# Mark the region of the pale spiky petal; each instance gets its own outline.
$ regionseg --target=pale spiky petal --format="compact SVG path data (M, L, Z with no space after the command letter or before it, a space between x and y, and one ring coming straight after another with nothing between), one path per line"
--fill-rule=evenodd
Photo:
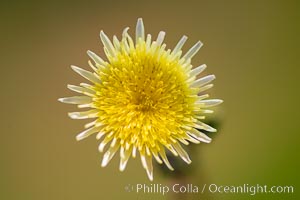
M197 100L196 100L195 104L202 104L203 101L202 100L207 98L210 96L207 94L203 94L205 95L198 96Z
M113 38L113 42L114 46L118 52L119 49L120 51L120 43L117 37L117 36L114 35Z
M58 100L63 103L74 104L87 104L92 102L92 98L87 96L73 96L75 97L71 97L59 98Z
M153 170L152 161L152 157L144 154L141 154L141 158L142 164L147 173L148 177L152 182L153 179Z
M136 153L137 147L135 146L133 146L132 153L132 157L135 158L136 157Z
M212 110L208 110L202 109L200 112L204 114L210 114L215 112Z
M102 131L101 131L96 135L96 139L99 140L103 137L106 133Z
M124 171L126 166L131 154L132 150L132 146L131 145L129 149L126 149L122 146L120 149L120 162L119 169L120 171Z
M72 65L71 68L77 73L88 80L94 83L101 84L101 82L98 77L94 76L96 75L88 71Z
M204 71L207 66L204 64L202 65L201 65L197 67L192 70L191 69L190 75L191 77L196 76L202 72Z
M100 37L103 44L105 48L109 54L109 55L113 57L113 56L117 55L115 54L115 50L111 42L104 32L102 30L100 33Z
M160 155L162 159L168 168L172 171L174 170L174 169L169 162L167 157L165 153L165 150L163 149L162 148L159 152Z
M191 136L188 132L185 138L189 141L193 143L198 144L200 143L200 141Z
M122 38L125 39L126 39L126 38L128 34L129 27L127 27L123 30L122 34Z
M94 118L98 117L98 113L100 112L96 109L92 110L91 110L80 112L72 112L68 113L69 117L73 119L83 119Z
M206 76L195 81L191 86L192 87L200 87L207 84L216 78L215 77L214 75L209 75L207 76Z
M224 101L223 100L217 99L211 99L207 100L202 100L198 102L203 105L203 107L207 108L208 107L212 107L220 104Z
M202 87L199 88L198 93L203 92L213 87L213 84L210 84L206 85Z
M193 128L187 132L196 139L203 142L208 143L212 142L211 141L211 137L210 139L208 136L201 132L196 129Z
M190 164L191 162L191 161L187 153L186 152L181 146L178 142L177 142L173 144L173 146L178 153L181 158L187 163Z
M203 45L203 42L202 44L199 40L183 57L185 60L188 60L192 58L200 49Z
M144 40L145 35L144 26L142 18L139 18L137 22L136 29L136 43L138 43L139 38L142 40Z
M89 50L88 49L87 53L94 62L99 65L106 65L105 61L102 61L104 60L93 52Z
M96 93L94 90L78 86L68 84L67 87L71 90L75 92L84 94L88 96L94 97Z
M177 44L174 49L172 53L173 54L175 55L176 54L180 51L187 39L187 36L183 36Z
M100 166L105 167L119 150L120 161L119 166L120 171L124 171L131 156L135 158L138 154L149 179L153 181L153 156L158 163L166 165L170 170L174 170L170 163L166 154L166 149L175 156L179 156L184 161L190 165L191 160L187 152L182 145L201 142L210 143L212 139L199 130L215 132L214 128L203 122L205 115L214 111L205 109L219 104L223 101L216 99L209 99L209 95L201 93L214 86L210 83L216 76L209 75L199 79L195 78L206 68L205 64L192 68L191 60L201 47L202 43L198 42L182 56L182 48L187 39L186 35L182 37L173 50L167 49L164 42L165 32L159 32L156 41L150 34L146 34L143 22L141 18L136 22L135 37L131 37L128 32L128 27L124 29L120 40L114 35L112 41L101 31L100 36L108 62L91 51L86 51L90 58L88 62L94 73L88 71L72 65L74 71L90 81L90 84L80 82L80 86L68 85L69 90L85 95L58 99L63 103L76 104L80 108L88 108L88 110L77 112L70 112L69 116L73 119L82 119L97 118L85 125L86 129L76 136L76 140L81 140L91 135L95 134L100 143L98 148L100 152L105 152Z
M84 125L84 128L87 129L96 125L97 124L97 120L95 120L93 121L88 123ZM97 136L99 134L98 132Z
M119 142L118 144L110 147L108 151L104 154L101 166L104 167L108 164L115 154L116 153L120 146Z
M152 35L148 34L146 40L146 50L149 50L151 43L151 36Z
M152 153L154 157L159 164L162 164L163 162L160 158L157 152L155 150L153 151L152 152Z
M197 121L194 127L199 128L197 129L201 129L211 132L216 132L216 129L200 121Z
M160 31L157 38L156 43L157 41L157 45L161 45L164 39L166 33L164 31Z
M102 127L99 127L95 126L82 132L77 135L76 138L78 141L83 139L93 134L102 129Z
M103 141L99 144L98 150L101 152L103 152L105 147L113 138L109 137L105 137Z

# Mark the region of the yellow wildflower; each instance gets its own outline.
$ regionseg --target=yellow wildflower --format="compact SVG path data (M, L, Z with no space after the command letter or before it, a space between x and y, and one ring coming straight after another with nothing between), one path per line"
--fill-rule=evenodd
M95 72L90 72L72 65L73 70L91 82L91 84L81 83L80 86L68 85L69 89L83 95L58 99L63 103L78 104L78 108L90 108L86 111L69 113L70 118L79 119L96 118L93 122L86 124L84 131L77 135L77 141L96 133L96 138L102 140L99 146L100 153L105 151L102 162L102 167L106 166L116 153L120 151L120 171L124 170L130 157L135 157L138 151L143 165L150 180L153 180L152 156L159 163L165 163L169 170L173 169L166 156L165 149L171 151L175 156L179 155L187 164L192 162L180 143L186 144L204 142L208 143L212 140L199 130L215 132L216 130L201 121L206 113L212 113L207 108L220 104L223 100L215 99L209 99L207 94L199 96L198 94L212 87L211 81L216 78L212 74L199 79L195 77L206 68L204 64L192 69L191 60L203 44L199 40L183 57L181 49L188 37L183 36L173 50L166 50L166 44L162 43L166 33L161 31L155 41L149 33L146 37L142 19L138 19L136 29L135 42L128 33L128 27L123 32L121 40L114 36L112 42L101 30L100 37L104 46L104 51L108 60L104 60L91 51L87 52L93 61L88 63ZM104 146L109 146L106 150Z

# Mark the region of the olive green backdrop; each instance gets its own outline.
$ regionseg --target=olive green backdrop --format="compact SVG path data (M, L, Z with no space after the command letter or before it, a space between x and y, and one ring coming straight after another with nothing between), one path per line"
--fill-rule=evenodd
M154 172L154 183L168 184L178 181L183 181L197 185L214 183L220 185L260 184L275 185L294 185L294 194L260 194L255 196L230 194L190 194L181 198L194 199L252 199L299 199L299 44L299 3L294 1L137 1L45 1L2 1L0 6L1 38L0 59L1 67L1 92L0 199L9 200L36 200L157 199L175 199L177 196L163 196L159 194L139 194L125 192L124 187L129 184L143 183L150 184L142 167L139 159L131 159L125 173L118 172L118 159L114 158L107 168L99 167L102 156L97 150L98 141L92 137L80 142L75 142L75 135L81 131L85 122L68 119L67 112L76 110L76 106L60 104L56 98L72 95L66 88L67 83L76 84L85 81L68 67L72 64L88 69L86 50L90 49L104 56L98 33L103 29L110 37L114 34L120 36L124 27L129 26L132 35L138 17L143 17L147 32L156 36L159 30L163 30L167 33L165 41L168 48L173 48L182 35L186 34L189 39L183 50L188 50L198 39L203 42L204 46L193 60L194 65L206 63L208 67L205 74L216 74L215 87L210 91L211 97L224 99L224 103L218 107L212 119L218 124L219 130L211 144L201 144L193 150L192 157L193 162L188 175L179 179L165 177L156 165Z

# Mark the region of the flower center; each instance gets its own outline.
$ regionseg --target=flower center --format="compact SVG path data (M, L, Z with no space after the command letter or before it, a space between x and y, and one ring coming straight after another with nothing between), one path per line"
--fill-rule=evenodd
M140 111L146 112L147 111L151 110L155 105L153 100L152 97L144 92L145 93L142 93L138 96L136 100L137 110Z

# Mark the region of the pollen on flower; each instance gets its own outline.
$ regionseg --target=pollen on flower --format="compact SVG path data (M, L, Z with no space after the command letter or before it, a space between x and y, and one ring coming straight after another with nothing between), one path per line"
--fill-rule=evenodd
M88 53L95 64L88 62L94 73L72 66L73 70L85 78L92 82L92 84L82 84L78 86L69 85L68 88L84 95L58 99L65 103L78 104L78 108L92 108L88 111L68 113L70 117L76 119L97 118L92 122L86 125L86 130L77 135L78 141L97 132L96 139L103 139L98 148L102 152L109 143L109 145L103 157L102 166L106 166L116 152L120 150L120 171L124 170L131 155L135 157L138 150L143 166L147 172L149 179L153 179L152 155L160 163L164 162L169 169L174 170L166 157L165 149L171 151L175 156L179 155L185 162L190 163L191 161L188 155L182 147L180 142L186 145L190 142L196 143L203 142L209 143L211 139L199 130L216 131L215 129L200 121L209 112L206 108L219 104L221 100L215 99L205 100L209 95L197 95L213 86L210 83L215 77L211 75L199 79L195 77L205 69L207 65L201 65L192 70L191 59L202 46L201 42L196 43L183 57L181 49L187 38L183 36L173 50L166 50L166 45L162 43L166 33L160 32L157 39L153 41L150 34L145 37L143 21L139 19L136 28L135 42L128 33L128 27L123 31L122 39L118 40L114 35L112 43L101 30L100 37L104 45L104 50L108 60L104 60L89 50Z

